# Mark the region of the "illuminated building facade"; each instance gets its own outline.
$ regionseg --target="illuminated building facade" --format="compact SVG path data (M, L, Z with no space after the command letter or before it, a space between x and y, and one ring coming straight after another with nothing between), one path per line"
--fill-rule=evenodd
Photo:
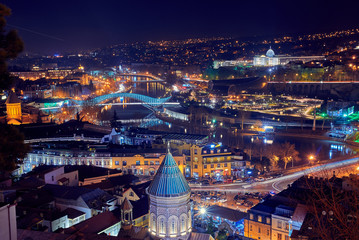
M150 201L150 213L149 230L151 234L160 239L188 239L192 230L192 208L190 200L190 196L191 190L184 176L181 172L171 153L168 152L161 164L151 184L147 189Z
M215 175L231 175L232 164L234 167L234 155L229 148L220 144L209 144L204 146L192 145L190 150L191 160L190 164L191 172L191 177L207 177L205 176L211 177Z
M324 56L295 56L279 55L275 55L274 51L270 48L266 53L266 55L256 56L253 59L253 66L266 67L270 66L285 65L289 63L290 62L297 62L299 61L305 63L305 62L326 60Z
M14 92L11 92L7 100L6 101L7 122L9 124L11 124L18 125L22 123L22 116L21 101L16 95Z

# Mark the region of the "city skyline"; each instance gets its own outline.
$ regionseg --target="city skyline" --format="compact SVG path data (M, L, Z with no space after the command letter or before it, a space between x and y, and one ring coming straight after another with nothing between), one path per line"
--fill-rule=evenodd
M160 1L156 3L148 3L144 1L130 2L122 2L108 1L104 4L100 4L95 1L69 3L65 1L56 4L44 1L31 2L21 1L4 1L12 10L12 15L8 19L8 29L17 29L25 44L25 53L52 54L93 49L126 42L170 40L178 40L190 38L213 37L228 37L243 38L257 36L280 36L284 34L308 34L355 28L359 25L359 21L355 16L355 10L358 3L351 3L345 1L335 5L329 2L319 1L314 2L305 1L288 3L283 1L275 2L261 1L254 3L244 2L234 2L218 3L211 1L171 3Z

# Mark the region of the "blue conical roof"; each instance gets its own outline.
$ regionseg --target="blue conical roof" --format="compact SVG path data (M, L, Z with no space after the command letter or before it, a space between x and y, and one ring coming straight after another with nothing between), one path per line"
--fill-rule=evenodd
M148 189L148 194L163 197L175 197L185 195L191 191L189 186L185 178L181 172L178 166L171 153L168 152L161 164L153 180Z

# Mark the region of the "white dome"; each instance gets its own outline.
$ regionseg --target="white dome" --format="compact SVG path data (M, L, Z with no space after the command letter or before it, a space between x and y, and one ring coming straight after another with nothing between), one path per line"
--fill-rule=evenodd
M266 53L266 56L269 57L274 57L275 55L274 51L270 48Z

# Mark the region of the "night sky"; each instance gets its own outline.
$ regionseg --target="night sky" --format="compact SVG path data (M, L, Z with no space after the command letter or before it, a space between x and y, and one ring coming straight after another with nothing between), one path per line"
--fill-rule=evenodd
M89 0L85 1L75 0L1 0L11 8L13 13L8 22L11 28L17 28L25 43L26 51L30 53L62 53L67 50L76 50L96 48L118 43L154 40L168 40L198 37L228 36L235 37L262 36L273 36L287 34L324 32L359 27L359 19L358 15L359 1L336 1L312 0L298 1L292 0L264 1L260 0L206 1L193 0L189 1L163 1L149 0L145 1L131 0Z

